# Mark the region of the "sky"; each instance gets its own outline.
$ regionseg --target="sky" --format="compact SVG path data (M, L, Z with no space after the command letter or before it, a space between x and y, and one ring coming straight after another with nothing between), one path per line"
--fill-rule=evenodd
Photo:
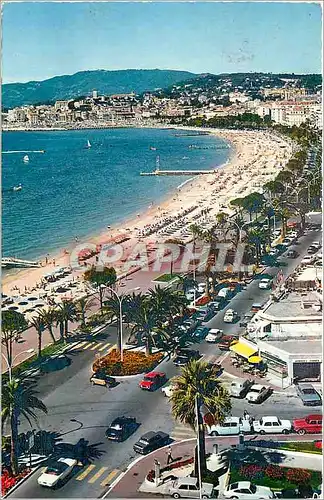
M104 69L111 70L132 68L141 69L175 69L201 73L247 72L251 71L272 72L321 73L321 33L322 11L319 3L293 2L193 2L24 2L4 3L2 15L3 38L2 55L2 74L4 83L43 80L50 77L85 70Z

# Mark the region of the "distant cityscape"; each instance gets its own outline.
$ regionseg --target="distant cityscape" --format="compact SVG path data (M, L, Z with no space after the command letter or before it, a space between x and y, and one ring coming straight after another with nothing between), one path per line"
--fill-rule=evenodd
M307 87L299 77L276 78L248 76L238 82L237 74L215 77L207 75L164 89L157 89L139 94L134 92L125 94L101 95L100 90L94 90L87 95L66 100L58 100L50 104L26 105L6 110L2 114L3 130L70 129L97 128L133 126L153 126L162 122L171 124L189 122L195 119L219 119L249 114L256 115L264 120L289 127L298 126L306 122L312 127L322 130L323 126L322 113L322 94L321 85L312 85Z

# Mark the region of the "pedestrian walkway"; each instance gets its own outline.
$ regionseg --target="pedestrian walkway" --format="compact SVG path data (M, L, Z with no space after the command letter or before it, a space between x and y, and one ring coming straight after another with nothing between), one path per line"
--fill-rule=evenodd
M109 486L118 476L122 472L118 469L109 470L109 468L104 466L96 466L95 464L91 464L83 468L81 472L74 477L74 480L79 481L85 481L90 484L99 483L100 481L100 486L105 487Z
M179 424L175 423L175 426L171 433L171 438L175 441L182 441L188 439L196 438L196 434L193 429L189 426L184 424Z
M91 351L95 351L101 356L103 356L112 350L117 345L114 345L110 342L102 341L98 341L92 340L93 341L71 342L65 352L74 352L87 351L87 350Z

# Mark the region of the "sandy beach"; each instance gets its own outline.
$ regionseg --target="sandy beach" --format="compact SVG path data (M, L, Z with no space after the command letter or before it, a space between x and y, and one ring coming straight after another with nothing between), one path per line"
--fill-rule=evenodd
M184 240L188 239L188 235L182 236L181 228L176 227L175 234L168 235L159 230L149 233L150 226L155 225L163 227L168 225L168 217L172 221L182 219L184 227L200 220L199 215L202 210L209 209L208 218L212 218L221 210L229 211L229 203L232 199L245 196L251 192L260 189L262 185L274 178L290 157L292 152L292 145L281 138L264 132L248 131L235 131L210 129L209 132L230 142L232 146L232 155L228 163L222 167L217 169L216 173L196 176L181 187L166 200L158 205L154 204L143 214L134 214L133 218L123 223L122 226L108 228L99 235L91 237L85 241L74 243L80 248L84 248L88 245L100 245L113 241L116 237L127 236L128 241L123 244L128 252L136 244L138 240L155 243L164 241L169 237L179 237ZM48 256L48 263L42 262L42 267L30 269L25 269L3 277L2 284L2 292L8 295L14 295L13 287L22 294L26 286L30 291L39 285L44 275L51 272L58 267L71 266L71 255L63 249L58 254ZM74 279L82 275L83 270L74 269L72 274ZM121 274L123 270L120 261L117 266L117 274ZM198 131L197 128L182 127L178 130L191 130ZM183 178L179 177L180 186ZM93 257L89 262L95 262Z

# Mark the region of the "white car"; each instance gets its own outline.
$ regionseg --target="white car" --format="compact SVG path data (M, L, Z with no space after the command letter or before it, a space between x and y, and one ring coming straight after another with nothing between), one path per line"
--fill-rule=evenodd
M45 471L41 475L37 480L39 485L52 488L54 487L61 481L71 473L73 468L77 463L77 459L67 458L61 458L56 461L54 461L46 467Z
M204 293L206 289L206 283L199 283L198 286L198 292L200 293Z
M319 250L322 246L320 242L318 241L316 241L314 242L310 245L318 249Z
M223 320L226 323L232 323L236 320L237 316L237 312L232 309L228 309L225 313Z
M260 419L253 422L253 427L255 432L262 434L271 433L277 433L288 434L292 429L292 424L290 420L282 420L275 416L265 416Z
M311 264L315 261L316 257L313 255L307 255L301 260L300 264L303 265L307 265Z
M242 481L230 484L227 489L223 493L224 498L239 499L248 499L255 500L270 499L275 498L273 491L268 487L255 485L248 481Z
M176 387L176 385L172 382L167 385L161 388L161 390L165 397L171 397Z
M272 391L269 387L263 386L259 384L254 384L250 389L245 398L249 403L260 403L270 395Z
M201 493L200 490L198 481L199 480L195 477L186 476L188 477L180 477L172 482L169 488L168 494L169 496L177 499L180 498L214 498L214 488L213 484L209 483L201 482Z
M266 278L262 278L264 279L261 279L258 286L259 286L259 289L263 289L267 290L271 288L272 283L272 279Z
M207 430L209 435L213 436L232 435L237 435L241 433L239 432L250 433L251 431L251 426L249 420L238 417L225 417L223 424L216 424L211 426L207 426Z
M218 341L223 335L223 330L219 329L211 329L207 335L205 339L206 342L213 343Z

